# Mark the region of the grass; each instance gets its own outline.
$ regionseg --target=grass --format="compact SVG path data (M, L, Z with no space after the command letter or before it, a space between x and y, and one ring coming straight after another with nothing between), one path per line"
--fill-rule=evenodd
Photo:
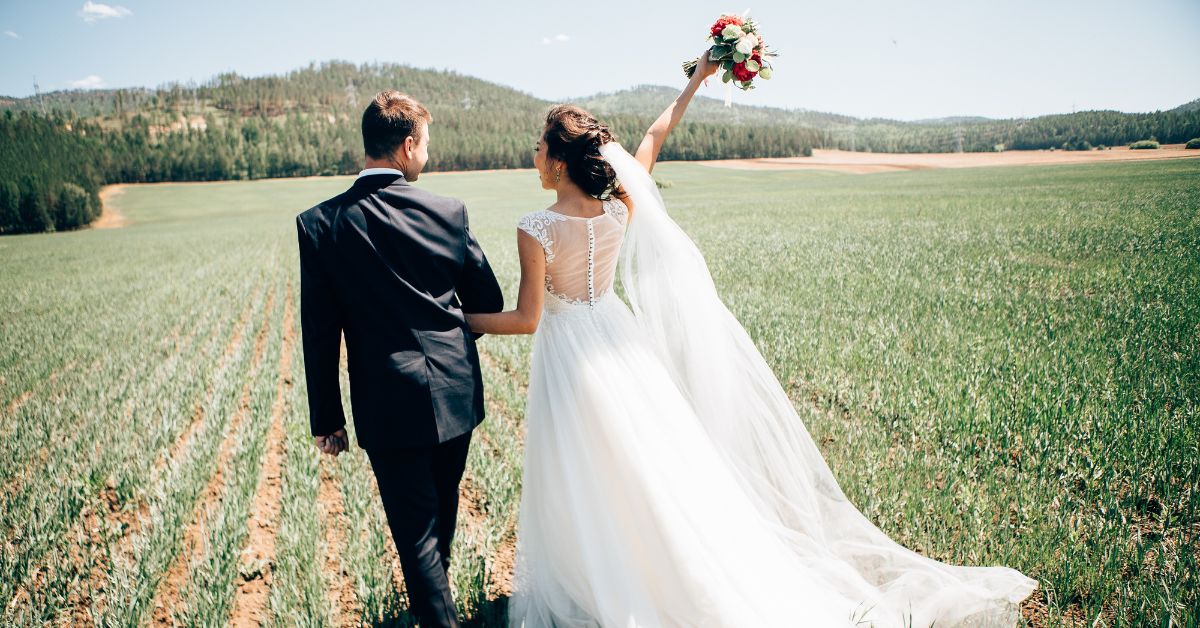
M846 493L863 512L897 541L943 561L1013 566L1039 580L1042 587L1025 610L1034 624L1195 625L1200 621L1200 450L1200 197L1198 161L917 171L856 176L814 172L750 172L668 163L655 170L672 213L703 249L720 291L780 377ZM263 571L243 556L264 452L280 446L282 475L263 615L277 624L357 622L411 626L370 469L363 452L321 462L308 436L302 365L284 315L286 298L299 305L293 214L347 186L342 178L131 187L115 201L133 224L122 229L0 238L0 471L0 595L5 623L154 621L159 605L170 619L205 625L228 622L245 580ZM474 440L467 471L471 505L462 515L451 574L462 614L477 627L502 623L520 491L521 437L529 338L483 338L489 417ZM515 220L550 201L530 171L429 175L420 186L466 199L472 223L511 299L516 293ZM277 391L281 393L284 440L272 443L268 428ZM161 587L175 563L186 567L177 587ZM288 350L294 358L285 374L276 367Z

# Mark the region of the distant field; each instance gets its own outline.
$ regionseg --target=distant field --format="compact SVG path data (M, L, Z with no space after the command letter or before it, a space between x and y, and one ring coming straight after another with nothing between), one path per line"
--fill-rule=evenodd
M853 503L897 541L943 561L1014 566L1042 583L1024 609L1033 625L1197 625L1200 618L1200 192L1200 159L1056 166L927 170L848 176L832 172L727 170L670 162L655 169L671 211L705 251L719 290L763 350ZM400 575L366 458L359 449L337 459L319 457L308 436L299 330L294 214L348 186L349 178L128 186L110 200L127 222L120 228L0 238L0 596L4 624L217 624L265 617L270 624L407 624ZM463 615L475 626L500 625L511 580L522 455L521 438L529 338L485 337L481 342L490 411L470 454L452 575ZM530 171L429 175L420 185L467 199L471 220L511 300L516 294L515 220L550 201Z
M1082 164L1120 161L1200 158L1200 150L1186 150L1183 144L1173 144L1150 150L1132 150L1124 146L1103 150L1075 151L1051 150L1013 150L998 152L930 153L883 153L822 149L814 149L812 157L767 158L720 160L698 162L708 166L735 169L770 170L828 170L854 174L867 174L892 171L949 168L968 168L992 166Z

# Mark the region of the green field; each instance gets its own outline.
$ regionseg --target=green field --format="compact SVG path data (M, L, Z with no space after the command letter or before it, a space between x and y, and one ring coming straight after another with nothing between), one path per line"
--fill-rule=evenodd
M731 171L668 162L655 170L672 213L705 251L719 289L773 366L848 496L899 543L954 563L1010 565L1039 580L1042 587L1025 607L1034 624L1185 625L1200 623L1200 159L1159 162L924 171L868 175ZM299 345L298 280L294 214L349 185L341 178L130 187L113 201L132 223L126 228L0 238L0 592L4 624L215 624L256 617L281 625L407 624L399 573L366 457L359 449L336 459L319 457L309 438ZM472 445L452 573L463 616L474 625L498 625L509 590L522 458L521 437L529 337L482 339L490 415ZM466 199L472 222L511 300L516 294L515 220L550 201L531 171L429 175L421 186Z

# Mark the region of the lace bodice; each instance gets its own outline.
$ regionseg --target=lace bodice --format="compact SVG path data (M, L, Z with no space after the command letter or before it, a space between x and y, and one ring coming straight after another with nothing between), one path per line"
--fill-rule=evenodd
M541 245L545 253L546 263L545 287L549 296L566 304L595 306L596 302L612 290L619 253L628 217L627 207L619 199L611 198L603 202L603 214L590 218L575 217L548 210L539 210L522 216L517 223L518 228L535 238Z

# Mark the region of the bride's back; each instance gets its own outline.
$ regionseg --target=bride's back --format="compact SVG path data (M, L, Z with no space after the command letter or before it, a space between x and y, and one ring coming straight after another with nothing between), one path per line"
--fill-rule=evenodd
M518 228L535 238L544 250L546 262L546 275L547 307L553 309L556 304L549 299L572 305L593 305L612 290L621 245L628 217L627 206L617 198L610 198L602 202L603 214L590 218L576 217L545 209L526 214L518 222Z

